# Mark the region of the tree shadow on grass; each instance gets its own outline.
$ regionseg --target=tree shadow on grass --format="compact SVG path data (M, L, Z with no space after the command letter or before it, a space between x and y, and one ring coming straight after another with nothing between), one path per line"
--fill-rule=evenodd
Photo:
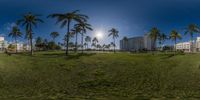
M164 57L160 59L169 59L173 57L177 56L177 54L168 54Z
M9 56L21 56L35 58L63 58L67 60L74 59L79 59L81 57L87 57L92 56L97 54L95 53L82 53L84 54L80 53L76 53L78 54L72 53L70 53L70 54L66 56L65 53L55 52L42 52L44 53L40 52L42 53L36 53L32 56L31 57L30 53L19 53L15 54L17 53L13 53Z
M66 59L66 60L75 59L79 59L81 57L87 57L92 56L97 54L95 53L85 53L81 54L83 53L74 54L70 54L66 56L65 53L44 53L43 55L42 53L40 57L52 58L61 57L62 59L62 57ZM36 55L36 57L37 57L37 56Z
M72 59L80 59L80 57L89 57L97 54L95 53L82 53L84 54L79 53L81 54L76 54L65 56L66 61L67 60Z

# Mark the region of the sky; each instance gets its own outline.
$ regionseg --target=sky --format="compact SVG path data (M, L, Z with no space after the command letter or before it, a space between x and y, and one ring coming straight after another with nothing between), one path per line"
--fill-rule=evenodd
M63 37L66 32L67 28L60 28L59 24L55 24L56 20L47 18L48 15L54 13L65 13L76 10L80 10L80 13L88 15L91 18L87 21L93 26L94 31L88 31L87 35L94 37L96 33L103 32L103 38L99 38L100 44L107 44L112 42L112 38L108 37L108 29L115 28L119 30L119 36L118 41L125 36L130 37L138 36L142 36L149 31L152 27L156 27L160 29L160 31L166 34L169 34L171 30L176 29L183 35L183 29L187 27L188 24L192 23L199 24L200 22L200 0L0 0L0 35L6 37L6 40L11 41L11 38L7 37L7 36L16 20L21 19L24 14L31 12L34 14L38 14L43 15L39 18L44 19L45 23L39 23L37 27L34 28L34 38L40 36L44 38L51 39L49 34L54 31L60 32L60 36L56 40L62 42ZM184 39L180 41L187 41L189 37L184 35ZM24 42L24 38L20 38L19 40ZM23 31L25 29L22 27L19 28ZM119 45L119 42L116 43Z

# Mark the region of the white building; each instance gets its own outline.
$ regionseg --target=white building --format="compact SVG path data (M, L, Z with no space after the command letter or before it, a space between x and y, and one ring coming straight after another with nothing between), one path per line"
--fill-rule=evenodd
M6 42L4 37L0 36L0 51L4 51L6 47L7 48L8 47L7 42Z
M151 38L146 34L143 36L136 37L130 38L127 39L129 40L120 40L120 50L128 51L132 51L147 50L152 50L157 46L153 47L153 42Z
M176 49L177 51L181 51L190 52L192 47L192 42L183 42L181 43L177 43L176 45Z
M179 43L176 44L176 50L178 51L191 52L191 51L195 52L199 52L200 50L200 37L196 37L198 38L194 41L185 42Z

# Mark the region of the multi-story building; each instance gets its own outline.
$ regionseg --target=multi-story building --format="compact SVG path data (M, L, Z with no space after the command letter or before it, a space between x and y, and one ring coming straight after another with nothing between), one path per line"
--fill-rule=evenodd
M4 51L5 49L6 47L7 49L8 44L7 46L7 42L6 42L4 37L0 36L0 51Z
M176 50L178 51L182 50L181 51L187 52L191 52L191 51L195 52L199 52L200 50L200 37L196 37L198 38L194 41L185 42L177 43L176 46Z
M136 37L130 38L127 39L129 40L120 40L120 50L127 51L132 51L147 50L152 50L156 48L156 46L153 46L153 40L146 34L143 36Z
M192 42L183 42L181 43L177 43L176 45L176 49L177 51L181 51L190 52L192 47Z

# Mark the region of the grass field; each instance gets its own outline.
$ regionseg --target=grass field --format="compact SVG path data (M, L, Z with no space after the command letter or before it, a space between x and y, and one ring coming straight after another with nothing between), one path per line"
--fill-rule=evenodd
M66 57L60 52L42 52L40 53L36 53L33 57L23 54L9 56L5 54L0 54L0 100L61 100L65 99L70 100L83 100L87 99L92 100L147 100L151 99L154 100L167 100L170 98L174 100L183 100L182 98L200 99L200 54L194 54L178 55L174 56L169 54L157 54L153 55L149 54L131 54L125 53L111 54L85 54L83 55L79 54Z

